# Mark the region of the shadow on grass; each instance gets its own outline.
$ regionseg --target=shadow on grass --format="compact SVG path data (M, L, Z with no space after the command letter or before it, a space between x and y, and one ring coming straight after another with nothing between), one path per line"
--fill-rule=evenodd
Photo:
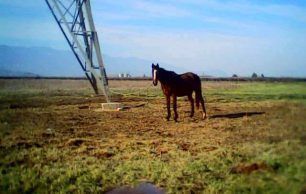
M236 118L240 118L246 116L260 115L266 113L264 112L240 112L238 113L222 114L220 114L209 116L209 118L229 118L231 119Z

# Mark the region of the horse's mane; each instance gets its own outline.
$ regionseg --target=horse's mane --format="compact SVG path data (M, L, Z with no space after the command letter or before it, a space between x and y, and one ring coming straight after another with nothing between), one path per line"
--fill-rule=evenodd
M177 76L179 75L173 71L169 71L164 69L165 68L159 68L159 74L160 78L158 78L162 81L168 81L176 77Z

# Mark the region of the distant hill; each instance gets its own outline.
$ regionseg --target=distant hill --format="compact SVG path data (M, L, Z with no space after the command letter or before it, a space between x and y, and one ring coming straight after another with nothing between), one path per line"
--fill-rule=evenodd
M29 72L43 76L77 76L84 75L70 52L57 50L51 48L39 47L20 47L4 46L0 46L0 68L1 72L4 69L8 71L15 72Z
M80 66L71 51L60 50L44 47L21 47L0 45L0 68L1 76L22 76L26 75L53 76L85 76ZM151 75L151 65L152 61L136 58L113 57L104 54L103 57L108 75L116 75L120 73L128 73L134 76ZM167 64L160 64L167 69L173 69L180 73L187 71L182 68L178 68Z
M131 57L126 58L124 57L114 57L107 55L103 55L103 59L104 59L107 72L110 75L117 75L120 73L128 73L132 75L133 76L143 76L144 74L147 76L151 76L151 67L152 61ZM167 69L177 71L178 73L182 73L186 71L184 68L178 68L168 64L160 63L161 66Z
M0 76L4 76L17 77L39 77L39 75L37 74L27 72L17 71L13 71L4 69L0 69Z

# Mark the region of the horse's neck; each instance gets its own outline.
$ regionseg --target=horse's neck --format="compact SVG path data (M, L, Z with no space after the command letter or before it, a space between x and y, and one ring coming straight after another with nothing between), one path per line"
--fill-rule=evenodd
M163 71L159 80L162 84L169 84L174 77L178 75L176 73L164 70Z
M168 84L169 83L165 80L159 79L160 83L161 83L162 87Z

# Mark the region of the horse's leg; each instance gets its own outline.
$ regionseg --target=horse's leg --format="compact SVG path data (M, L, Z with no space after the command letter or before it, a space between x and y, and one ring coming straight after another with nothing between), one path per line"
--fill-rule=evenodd
M167 95L166 97L167 111L167 115L166 118L168 122L171 116L170 105L170 95Z
M175 95L173 95L173 103L174 117L175 122L177 122L178 115L177 110L177 96Z
M198 109L199 106L199 104L200 102L203 110L202 117L204 119L207 117L206 110L205 106L204 101L201 90L201 84L199 84L199 87L195 90L196 98L196 103Z
M207 119L205 118L207 117L206 110L203 97L201 93L200 97L200 101L203 111L203 117L202 115L203 119Z
M189 96L188 94L188 98L190 102L191 108L190 118L191 117L193 117L194 113L194 100L192 96L192 92Z

